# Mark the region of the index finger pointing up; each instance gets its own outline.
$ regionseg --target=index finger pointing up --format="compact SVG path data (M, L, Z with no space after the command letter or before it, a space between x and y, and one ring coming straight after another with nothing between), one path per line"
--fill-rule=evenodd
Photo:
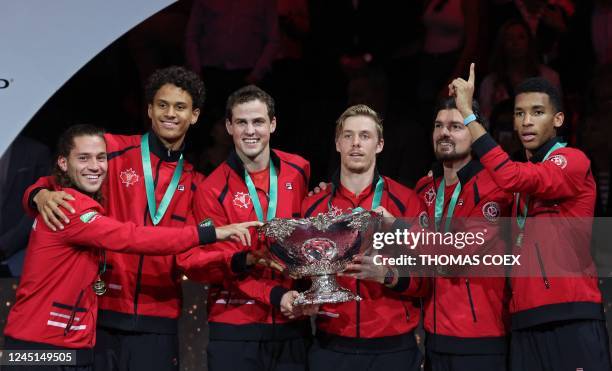
M468 83L474 84L475 80L475 63L471 63L470 66L470 71L469 76Z

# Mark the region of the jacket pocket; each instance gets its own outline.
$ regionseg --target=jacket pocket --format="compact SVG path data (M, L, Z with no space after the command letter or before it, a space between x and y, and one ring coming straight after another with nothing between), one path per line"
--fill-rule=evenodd
M79 324L88 311L87 308L79 307L79 303L80 303L84 294L84 290L81 290L77 297L76 302L72 305L67 304L54 301L52 304L47 323L48 326L58 327L64 329L64 335L67 335L71 331L79 331L86 330L87 326Z

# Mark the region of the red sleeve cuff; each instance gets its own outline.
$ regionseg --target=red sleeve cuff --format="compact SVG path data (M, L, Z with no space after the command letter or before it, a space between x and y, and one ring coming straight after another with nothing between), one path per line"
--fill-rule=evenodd
M498 146L494 139L492 138L490 134L486 133L474 142L471 147L474 152L479 159L483 157L494 148Z

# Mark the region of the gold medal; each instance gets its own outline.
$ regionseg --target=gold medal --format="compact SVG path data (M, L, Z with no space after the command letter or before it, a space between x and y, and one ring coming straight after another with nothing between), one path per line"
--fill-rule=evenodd
M107 290L105 282L99 278L93 283L92 287L96 295L100 296L105 294Z

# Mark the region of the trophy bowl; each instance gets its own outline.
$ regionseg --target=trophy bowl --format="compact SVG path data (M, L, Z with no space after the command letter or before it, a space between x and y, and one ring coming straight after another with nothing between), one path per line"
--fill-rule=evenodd
M362 251L363 242L368 240L374 230L374 226L380 224L381 218L378 214L361 209L348 214L336 215L332 213L322 213L315 217L296 219L273 219L259 228L260 234L266 237L271 254L279 263L285 267L290 275L298 278L309 277L312 281L310 289L299 294L293 305L339 303L354 300L362 300L359 296L340 286L336 280L336 274L344 270L353 257Z

